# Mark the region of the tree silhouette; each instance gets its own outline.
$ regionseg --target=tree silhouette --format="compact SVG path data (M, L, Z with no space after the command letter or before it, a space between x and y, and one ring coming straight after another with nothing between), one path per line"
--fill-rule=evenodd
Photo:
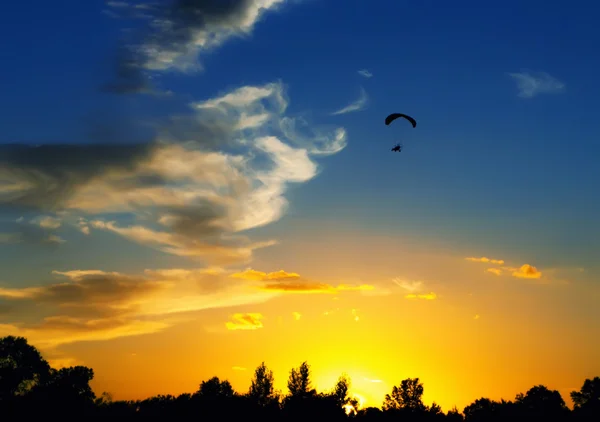
M586 379L580 391L572 391L570 394L572 400L574 404L574 411L580 420L591 420L595 417L598 418L600 414L600 377L596 377L592 379Z
M316 391L311 387L312 382L310 378L311 374L310 365L305 361L297 368L292 368L289 376L287 385L290 397L307 397L316 393Z
M47 381L50 375L50 367L47 361L43 359L41 355L37 349L29 344L25 338L21 337L8 336L0 339L0 401L8 399L17 395L24 395L34 387Z
M251 401L260 406L265 407L271 405L278 400L278 398L275 393L274 386L274 379L273 372L267 368L263 361L255 370L253 379L251 380L251 384L248 392L248 396L251 400Z
M422 400L422 396L424 392L423 384L419 382L419 378L409 378L402 381L400 387L396 386L393 387L391 394L386 394L383 405L383 410L408 410L413 412L420 411L424 411L426 408Z
M279 393L275 391L273 373L263 361L255 370L246 394L237 394L229 381L215 376L200 383L197 392L177 395L158 395L141 400L114 400L108 392L97 398L90 384L95 374L91 368L80 366L58 369L51 368L36 348L21 337L8 336L0 339L0 417L2 421L59 419L63 421L75 421L102 422L114 420L125 420L133 422L153 421L224 420L258 420L264 422L305 422L318 419L330 422L343 422L349 419L356 419L364 422L513 422L524 420L547 422L600 422L600 377L585 380L580 390L571 392L575 410L568 409L559 392L542 385L535 385L524 394L518 393L514 401L496 401L483 397L466 406L461 414L455 407L445 414L435 402L428 406L423 403L424 386L417 378L406 378L386 396L381 408L369 407L361 409L351 394L351 379L343 373L329 391L319 392L313 387L311 369L306 361L296 368L292 368L287 381L288 393L281 403Z
M522 393L517 394L515 403L523 408L523 413L533 418L542 419L553 417L560 417L560 415L565 413L568 409L559 392L555 390L550 390L545 386L541 385L537 385L528 390L524 396Z

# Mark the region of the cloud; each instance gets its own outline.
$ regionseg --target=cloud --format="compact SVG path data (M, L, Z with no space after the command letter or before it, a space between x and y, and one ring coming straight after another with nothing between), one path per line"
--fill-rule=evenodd
M353 102L342 108L330 114L339 115L348 113L363 110L366 106L368 101L368 97L366 91L361 87L359 98Z
M316 127L311 128L312 137L294 138L294 133L281 128L295 119L284 115L288 103L283 85L277 82L259 86L245 86L206 101L191 103L189 115L173 117L152 143L131 145L116 144L98 145L49 145L34 147L15 145L0 145L0 210L16 209L29 212L62 213L63 223L74 226L84 233L102 230L166 253L202 261L208 265L226 265L251 261L254 250L276 244L274 239L254 242L240 232L274 223L282 217L288 205L285 195L288 185L308 182L318 174L318 166L312 157L329 153L345 143L345 132L341 127L331 131Z
M228 330L255 330L263 327L261 319L264 319L263 315L259 313L237 313L231 316L232 321L228 321L225 325Z
M296 273L289 273L283 270L280 270L276 272L267 273L258 271L248 268L242 272L238 272L231 275L231 277L236 278L247 280L257 281L280 280L299 279L300 275Z
M542 276L542 272L540 271L534 266L527 264L525 264L520 267L516 267L506 266L499 268L488 268L484 271L499 276L509 274L517 278L536 279L540 279Z
M246 371L247 369L248 368L238 366L234 366L233 365L232 370L237 371Z
M422 294L409 294L405 296L405 298L410 299L433 300L437 299L437 295L435 293L431 292L430 293Z
M58 218L53 217L49 216L41 216L32 220L31 221L32 224L36 224L45 229L56 229L60 227L61 227L61 220Z
M543 72L522 72L518 73L509 73L509 76L513 78L516 81L519 92L518 96L524 98L531 98L537 95L545 93L562 93L565 89L565 84L547 73Z
M200 70L201 66L198 60L198 56L224 44L228 40L235 37L248 37L257 23L266 12L276 10L285 0L233 0L224 2L220 0L176 0L158 5L147 5L142 9L142 5L122 2L113 3L111 9L106 9L112 17L143 18L149 20L144 30L135 34L137 40L129 40L127 44L121 47L116 80L107 87L115 92L129 93L148 90L149 77L148 72L175 70L188 73Z
M499 276L502 274L502 269L498 268L489 268L485 271L496 275Z
M2 314L0 321L0 336L11 334L24 336L44 348L82 341L98 341L157 332L191 318L189 313L203 310L261 303L276 296L235 281L223 274L210 269L170 269L166 270L147 270L141 276L95 270L54 271L54 275L62 279L55 283L30 287L15 288L5 287L0 288L0 301L9 305L8 310Z
M374 286L368 285L358 285L354 286L342 284L335 286L329 284L309 281L308 280L298 281L299 282L281 281L268 283L260 288L264 290L285 293L291 293L318 294L322 293L329 294L335 294L344 291L357 291L370 290L374 289Z
M492 259L485 257L466 257L465 260L473 262L488 263L500 265L504 265L504 260L498 259Z
M405 280L400 278L396 278L392 280L395 284L404 289L410 292L414 292L420 290L423 286L424 283L421 281L415 281Z
M4 243L8 244L13 243L42 244L54 245L63 243L66 241L58 235L52 232L61 227L62 224L59 218L48 216L38 216L33 218L27 223L22 216L15 221L10 223L10 233L0 233L0 243Z
M541 278L542 274L536 267L528 264L523 264L520 268L516 269L512 272L512 276L519 278L537 279Z
M480 319L480 315L478 314L477 314L472 318L476 320Z
M357 322L361 319L360 318L358 315L358 311L356 309L352 309L351 311L354 321Z
M267 273L249 268L243 271L231 274L230 277L258 283L253 284L260 289L268 291L284 293L325 293L334 294L339 292L362 291L374 290L374 286L365 284L358 285L342 284L335 286L328 284L304 279L298 274L280 270L275 272Z
M373 75L370 71L366 69L363 69L358 71L358 74L366 78L371 78Z
M292 314L295 320L300 320L300 319L302 315L301 313L297 312L292 312Z

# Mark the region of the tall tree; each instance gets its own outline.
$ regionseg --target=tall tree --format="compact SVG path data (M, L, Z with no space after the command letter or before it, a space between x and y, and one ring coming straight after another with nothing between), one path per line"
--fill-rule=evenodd
M305 361L297 368L293 368L291 369L287 384L290 397L306 397L314 394L315 392L311 385L311 372L309 364Z
M28 392L35 386L47 382L50 375L50 367L47 361L43 359L39 351L33 346L29 345L26 339L22 337L7 336L0 339L0 400L7 399L16 395L22 395Z
M422 400L424 389L423 384L419 382L419 378L409 378L402 381L400 387L394 386L391 394L386 394L383 405L383 409L386 410L401 409L413 411L422 411L427 409Z
M255 370L253 379L252 379L248 394L248 397L257 404L263 407L273 403L277 399L274 388L274 379L273 372L267 368L263 361Z
M586 379L580 391L574 391L570 393L571 398L574 404L574 409L579 412L592 413L600 415L600 377L596 377L592 379Z

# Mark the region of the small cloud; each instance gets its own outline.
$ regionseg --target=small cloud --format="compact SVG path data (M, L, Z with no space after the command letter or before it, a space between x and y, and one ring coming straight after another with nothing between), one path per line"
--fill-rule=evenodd
M353 317L354 321L358 322L360 318L359 317L357 314L357 310L356 309L352 309L352 312L351 310Z
M295 320L300 320L301 316L302 316L301 313L297 312L292 312L292 314Z
M519 91L518 96L524 98L531 98L539 94L548 93L560 93L565 91L565 84L552 76L545 72L521 72L519 73L509 73L509 76L515 80Z
M498 268L489 268L484 271L497 275L498 276L500 276L502 273L502 269Z
M266 272L257 271L249 268L244 271L232 274L230 277L234 278L238 278L251 281L260 281L279 280L296 279L300 277L300 275L296 273L290 273L283 270L280 270L276 272L264 273Z
M477 313L474 317L475 321L476 320L480 319L480 315L478 314Z
M231 316L232 321L226 322L227 329L232 330L255 330L264 327L260 319L263 319L263 315L259 313L237 313Z
M537 279L541 278L542 274L536 267L528 264L523 264L520 268L513 271L512 275L515 277L520 278Z
M7 244L18 243L22 241L22 236L18 233L0 233L0 244Z
M360 95L358 99L344 107L330 114L339 115L348 113L363 110L366 106L368 101L368 97L366 91L361 87Z
M364 377L365 381L372 383L381 383L384 381L377 379L373 379L365 378Z
M61 244L66 242L66 240L65 240L59 236L55 235L50 235L46 238L46 242L50 243L54 243Z
M42 216L31 220L31 223L34 224L38 225L42 228L47 229L56 229L60 227L61 225L61 220L57 218L49 216Z
M353 285L341 284L334 288L339 291L368 291L373 290L376 288L372 285L363 284L359 285Z
M423 286L423 282L421 281L415 281L405 280L398 278L394 278L392 281L397 285L402 288L410 292L414 292L420 290Z
M485 257L468 257L464 259L472 262L489 263L499 265L503 265L505 261L500 259L492 259Z
M430 293L424 294L409 294L405 296L405 298L410 299L433 300L437 299L437 295L435 293L431 292Z
M232 370L237 371L245 371L248 370L244 367L237 366L233 366L232 369Z
M373 75L370 71L366 69L363 69L358 71L358 74L366 78L371 78Z
M313 294L318 293L331 294L335 294L341 291L361 291L374 289L374 286L368 285L359 285L355 286L340 284L342 285L334 286L328 284L308 281L291 282L283 281L279 282L269 283L261 287L261 290L271 291L275 291L283 293L298 293Z

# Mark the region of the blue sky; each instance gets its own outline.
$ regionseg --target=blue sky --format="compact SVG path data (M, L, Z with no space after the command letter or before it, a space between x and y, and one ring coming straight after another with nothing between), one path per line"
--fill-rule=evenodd
M596 28L600 7L590 2L575 8L540 1L488 3L478 1L434 2L319 0L279 1L253 21L245 36L225 37L220 44L187 58L202 69L182 71L174 66L150 71L157 90L169 90L171 95L115 95L100 90L112 77L122 34L146 34L146 19L122 19L129 6L75 0L58 2L10 2L0 17L0 38L11 41L3 50L4 66L0 67L1 143L70 144L141 142L154 140L156 128L174 115L190 112L189 103L203 103L245 86L268 87L272 101L282 92L286 100L285 116L305 119L310 128L321 126L329 134L325 145L334 147L335 129L344 130L344 141L333 154L295 155L294 174L269 175L272 189L283 189L272 200L287 199L290 208L250 227L249 234L259 240L290 239L299 233L317 234L324 227L438 241L467 255L498 254L558 267L583 267L597 272L597 256L600 251L598 137L600 126L595 105L600 89L597 79L600 61L595 53L600 37ZM155 248L132 232L109 233L111 226L96 226L91 236L83 235L77 219L117 222L117 229L138 223L152 231L163 224L153 214L162 195L150 194L131 211L115 210L125 197L113 188L107 170L100 182L76 180L68 215L59 229L63 243L50 246L15 241L0 245L0 280L11 285L37 279L50 283L52 270L89 269L142 271L151 262L160 268L197 265L186 258L194 241L178 232L178 254L163 253L172 238ZM13 233L16 218L26 214L25 220L63 210L41 202L28 210L7 190L0 193L0 233ZM255 216L242 204L228 216L234 229L222 232L222 242ZM45 177L19 173L19 166L5 157L10 183L35 180L43 190ZM386 128L383 118L391 112L408 113L419 121L416 130L401 120ZM366 101L351 113L333 114L360 98L364 92ZM210 164L198 154L198 171L186 173L188 179ZM283 159L274 143L261 150ZM406 148L398 155L389 149L400 140ZM267 125L250 136L271 135ZM157 167L148 167L133 176L142 178ZM159 169L166 179L173 168L175 164ZM232 113L257 111L246 104ZM98 205L90 198L99 192L105 195ZM190 212L198 212L197 204L184 201ZM210 176L226 175L229 167L222 167ZM278 110L266 109L281 123ZM255 252L264 260L269 248ZM217 21L215 32L224 34ZM33 261L35 265L13 265Z
M235 389L245 389L250 373L231 369L268 361L283 389L288 368L306 359L314 363L319 389L326 386L343 363L369 404L376 405L400 378L419 376L444 408L469 403L482 388L495 398L507 397L543 382L565 396L585 379L598 374L598 352L600 224L597 97L600 93L597 25L600 5L582 1L577 6L533 0L527 2L342 0L261 0L228 2L230 9L217 11L209 0L195 3L207 20L180 19L180 11L139 2L73 1L8 2L0 15L0 39L4 40L0 86L0 335L24 335L56 366L82 364L95 368L94 388L124 399L192 391L201 379L217 374L232 380ZM386 127L383 119L391 112L407 113L419 122L414 130L402 119ZM151 25L148 16L171 26L171 32ZM397 141L405 145L400 155L389 151ZM419 339L419 348L406 347L406 339ZM448 380L460 380L464 385L448 389ZM391 341L388 334L402 326L402 333ZM363 345L378 347L376 359ZM373 388L364 377L382 380Z

